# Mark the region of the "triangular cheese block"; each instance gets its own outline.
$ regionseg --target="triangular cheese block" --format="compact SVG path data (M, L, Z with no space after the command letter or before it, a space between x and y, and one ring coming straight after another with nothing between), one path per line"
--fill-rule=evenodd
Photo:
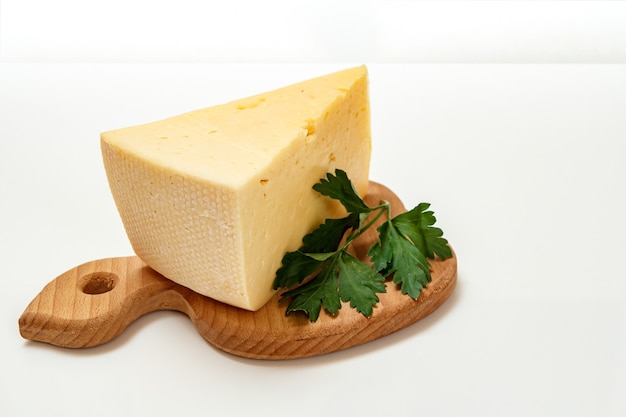
M326 218L342 215L337 205L310 188L328 173L340 168L347 172L360 195L367 193L371 149L367 70L362 66L338 72L244 99L184 114L156 122L102 133L101 142L104 163L112 194L134 251L148 265L168 278L199 293L231 305L254 311L264 305L273 295L272 284L284 254L300 247L302 238Z

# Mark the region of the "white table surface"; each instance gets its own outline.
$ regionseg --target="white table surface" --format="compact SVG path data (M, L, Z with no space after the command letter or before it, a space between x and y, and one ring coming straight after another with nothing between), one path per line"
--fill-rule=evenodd
M163 311L145 316L108 345L84 350L70 350L21 339L16 321L28 303L54 276L92 259L133 254L110 195L100 157L99 132L149 121L241 97L339 69L348 65L0 64L0 416L17 416L214 415L331 416L626 416L626 274L622 265L626 250L626 65L370 65L373 148L371 179L388 185L410 206L428 200L459 258L458 287L442 308L417 324L378 341L322 357L278 362L243 359L219 352L204 341L184 314Z

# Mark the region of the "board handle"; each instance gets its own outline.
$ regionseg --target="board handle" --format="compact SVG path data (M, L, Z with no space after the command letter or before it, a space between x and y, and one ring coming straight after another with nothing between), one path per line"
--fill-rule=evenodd
M27 307L19 319L19 331L23 338L69 348L82 348L96 346L109 341L118 335L131 323L141 316L157 310L177 310L189 315L192 309L187 298L189 290L167 279L149 267L138 257L131 256L91 261L73 268L62 274L45 286Z

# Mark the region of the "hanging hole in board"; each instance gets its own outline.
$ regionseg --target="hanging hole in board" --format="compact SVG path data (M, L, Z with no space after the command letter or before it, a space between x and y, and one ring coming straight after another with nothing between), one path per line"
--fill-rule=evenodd
M117 275L113 273L101 271L88 274L82 277L80 286L83 293L90 295L102 294L111 291L117 283L118 279Z

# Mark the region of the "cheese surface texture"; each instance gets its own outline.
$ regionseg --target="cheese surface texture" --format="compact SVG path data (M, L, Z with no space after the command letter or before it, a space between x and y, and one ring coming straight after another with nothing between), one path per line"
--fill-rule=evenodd
M299 248L303 236L318 226L325 218L344 216L338 204L312 190L313 185L335 169L345 169L361 197L367 193L371 147L367 69L362 65L251 97L187 113L151 123L101 133L101 148L109 185L133 250L148 265L166 277L201 294L231 305L254 311L263 306L273 295L272 284L284 254Z

